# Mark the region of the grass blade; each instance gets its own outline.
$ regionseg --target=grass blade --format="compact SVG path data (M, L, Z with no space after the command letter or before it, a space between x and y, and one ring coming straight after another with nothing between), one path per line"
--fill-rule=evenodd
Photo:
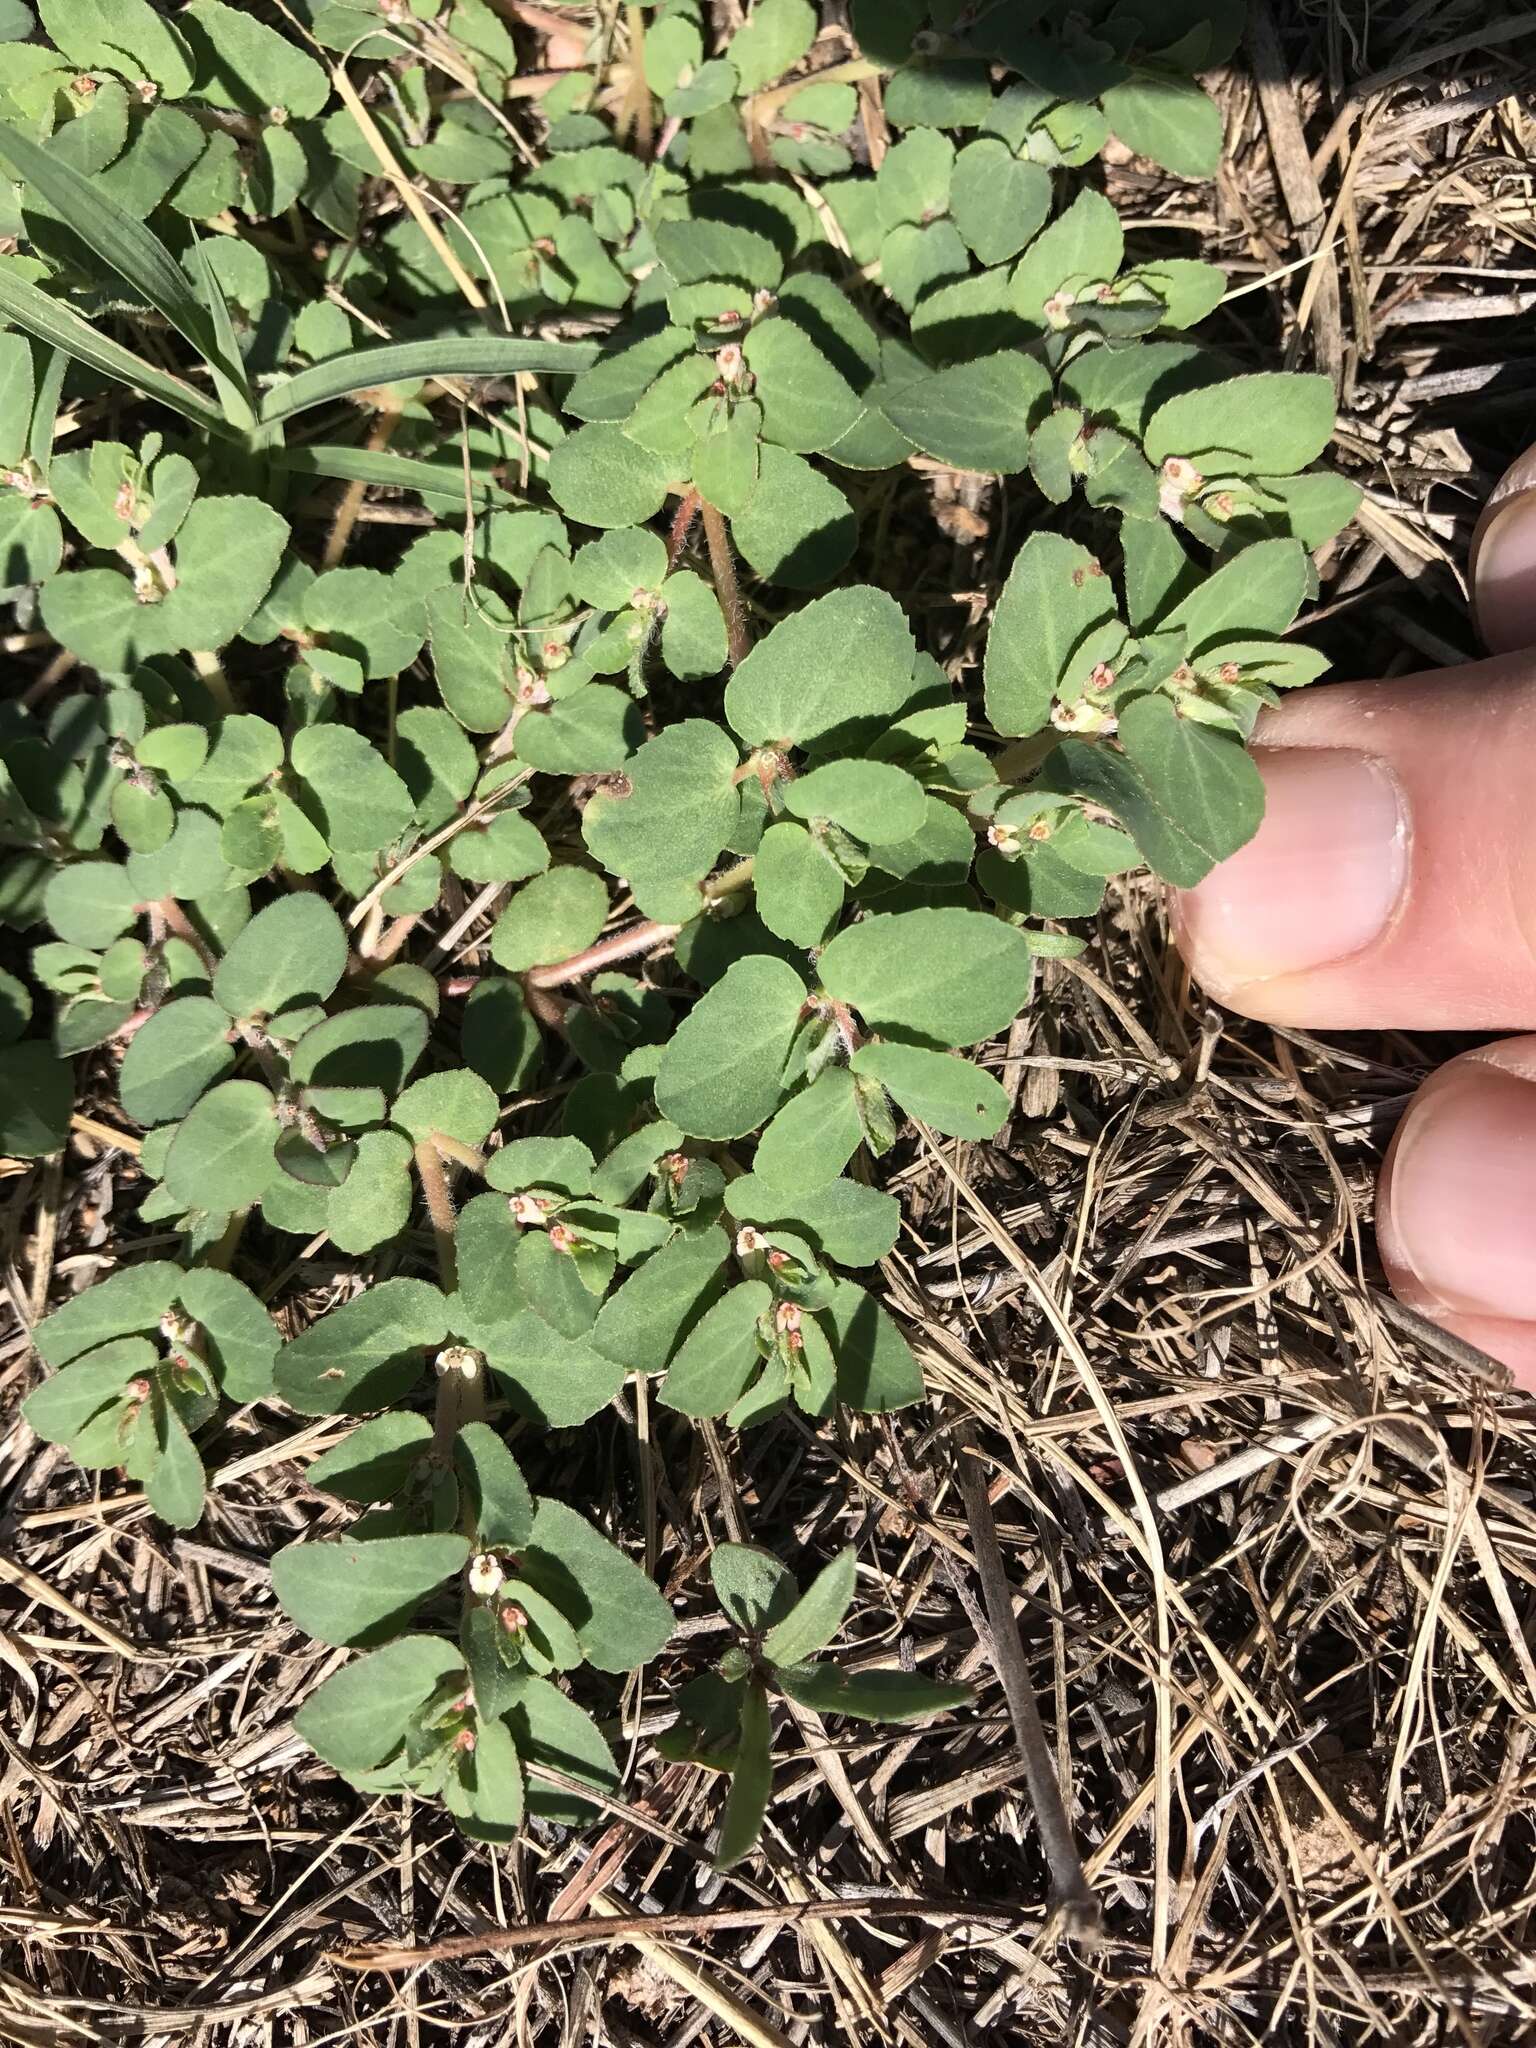
M465 475L460 463L430 460L336 444L312 444L272 451L272 466L290 474L376 485L447 498L462 506L465 495ZM519 505L527 502L487 477L472 472L469 481L470 501L478 509Z
M96 189L72 167L8 125L0 124L0 156L37 192L91 251L193 346L211 367L229 372L229 365L220 362L211 322L178 262L150 229Z
M106 376L164 404L200 426L227 432L227 425L218 407L182 380L155 367L139 355L104 336L78 314L33 285L0 270L0 313L30 334Z
M222 291L203 242L194 227L191 246L203 304L206 309L210 329L218 352L206 358L220 402L231 425L242 433L253 433L256 428L254 401L247 372Z
M53 347L47 351L37 384L29 430L28 451L40 477L47 482L64 379L68 365L68 357L61 348Z
M301 412L377 386L420 378L460 376L502 377L525 371L540 374L576 374L593 366L602 351L596 342L559 342L483 334L384 344L318 364L272 388L261 407L262 424L285 420Z

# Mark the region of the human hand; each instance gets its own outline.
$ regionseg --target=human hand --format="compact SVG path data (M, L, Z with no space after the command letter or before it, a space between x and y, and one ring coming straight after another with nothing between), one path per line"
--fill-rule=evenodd
M1262 1021L1312 1029L1503 1030L1536 1025L1536 448L1501 478L1474 535L1471 576L1477 623L1495 658L1400 679L1305 690L1265 717L1257 738L1269 805L1257 838L1175 904L1175 936L1194 975L1223 1004ZM1449 1060L1417 1091L1391 1143L1378 1185L1377 1238L1386 1273L1400 1299L1510 1366L1524 1385L1536 1389L1536 1034L1527 1031Z

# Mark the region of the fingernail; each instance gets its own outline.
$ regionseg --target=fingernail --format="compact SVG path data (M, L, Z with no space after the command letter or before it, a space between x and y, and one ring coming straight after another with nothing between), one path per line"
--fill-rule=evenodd
M1468 1061L1411 1109L1399 1136L1390 1169L1390 1206L1394 1244L1427 1291L1449 1310L1521 1320L1536 1318L1536 1085L1482 1061Z
M1486 645L1494 652L1511 651L1536 641L1536 490L1526 490L1513 496L1493 510L1476 543L1473 562L1474 602L1479 630Z
M1390 923L1404 890L1408 863L1408 821L1398 784L1383 764L1368 756L1340 749L1260 750L1256 755L1266 787L1266 814L1256 837L1178 902L1182 935L1197 975L1216 991L1338 962L1367 947Z

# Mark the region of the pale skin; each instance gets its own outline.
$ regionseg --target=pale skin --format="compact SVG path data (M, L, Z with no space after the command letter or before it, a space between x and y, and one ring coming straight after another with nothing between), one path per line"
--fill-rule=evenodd
M1521 1384L1536 1390L1536 826L1536 448L1501 479L1478 525L1470 568L1477 625L1492 658L1408 678L1306 690L1266 716L1257 739L1270 805L1256 840L1174 905L1175 934L1195 977L1227 1007L1261 1020L1300 1028L1514 1032L1446 1062L1417 1092L1395 1135L1378 1181L1377 1236L1384 1266L1399 1298L1510 1366Z

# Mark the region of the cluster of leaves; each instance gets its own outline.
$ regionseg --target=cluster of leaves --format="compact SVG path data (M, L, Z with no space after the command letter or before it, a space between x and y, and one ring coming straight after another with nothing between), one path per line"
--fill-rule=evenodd
M723 1610L741 1638L713 1668L688 1684L677 1697L677 1719L658 1741L658 1749L670 1759L696 1762L731 1776L731 1787L722 1818L716 1856L717 1867L730 1867L757 1843L771 1795L772 1701L777 1695L816 1714L835 1713L870 1721L901 1724L963 1705L971 1695L967 1686L943 1684L896 1669L846 1672L817 1655L831 1644L844 1624L855 1590L855 1554L851 1547L839 1552L801 1595L791 1574L772 1554L756 1546L726 1542L712 1552L710 1576Z
M490 1418L574 1427L647 1372L665 1409L747 1428L782 1411L889 1410L922 1397L921 1372L897 1324L855 1279L894 1246L900 1210L869 1178L906 1118L965 1141L997 1134L1008 1098L964 1053L1007 1027L1113 874L1141 861L1189 885L1256 829L1263 790L1244 746L1261 707L1319 666L1287 633L1355 493L1317 464L1333 427L1325 379L1241 370L1188 336L1225 287L1211 265L1136 252L1085 171L1110 136L1182 175L1215 169L1221 121L1190 74L1231 52L1238 11L1206 0L1059 0L1029 6L862 0L855 55L828 63L811 0L760 0L721 47L696 0L601 12L589 57L542 94L534 153L513 32L486 0L296 0L296 8L84 0L0 1L0 467L0 579L22 637L57 658L0 716L0 921L35 940L29 980L0 977L0 1149L38 1157L64 1142L83 1054L142 1131L143 1220L182 1238L178 1261L126 1267L43 1325L32 1424L90 1466L122 1466L178 1526L203 1511L197 1432L225 1396L358 1419L310 1477L363 1512L347 1539L298 1544L273 1566L282 1604L321 1640L370 1652L326 1682L299 1725L358 1784L432 1791L493 1839L574 1796L524 1766L612 1784L607 1745L556 1675L640 1663L666 1638L667 1609L618 1550L565 1505L532 1496ZM899 1719L956 1697L808 1665L841 1624L852 1565L842 1560L798 1604L780 1567L731 1549L716 1582L747 1642L690 1698L688 1752L735 1771L725 1852L754 1840L768 1786L768 1697ZM980 676L946 674L883 581L871 488L911 461L1013 478L1032 511L993 615ZM227 1271L245 1229L329 1240L365 1280L282 1350L261 1301ZM479 910L495 907L487 969L464 994L438 968ZM352 524L367 489L409 501L410 544ZM422 1203L436 1239L436 1281L395 1271ZM870 169L858 95L879 78L892 141Z

